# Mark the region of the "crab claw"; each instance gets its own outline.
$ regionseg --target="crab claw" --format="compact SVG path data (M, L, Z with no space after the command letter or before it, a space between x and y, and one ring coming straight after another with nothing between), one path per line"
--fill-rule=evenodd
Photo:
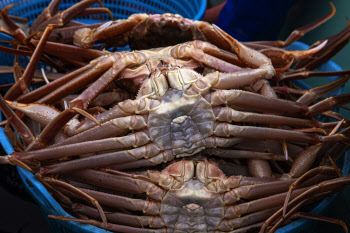
M327 40L326 40L322 42L322 43L315 47L306 50L300 51L289 51L284 49L276 48L272 48L261 50L260 52L270 58L275 68L283 68L283 71L290 67L294 62L301 60L314 54L321 50L327 44Z
M243 63L250 67L254 68L258 68L267 70L267 73L265 74L265 78L270 78L274 76L275 74L275 70L270 59L263 54L257 51L247 47L232 37L217 26L213 24L214 31L218 33L218 35L226 41L233 52L237 54L237 55Z

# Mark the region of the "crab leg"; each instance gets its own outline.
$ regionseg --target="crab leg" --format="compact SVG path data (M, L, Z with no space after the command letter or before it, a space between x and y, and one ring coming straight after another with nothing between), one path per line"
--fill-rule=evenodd
M205 96L208 102L215 106L216 105L226 104L228 103L238 107L240 107L251 110L267 113L272 113L280 115L315 115L326 111L335 107L343 105L349 102L349 94L340 95L328 98L310 107L302 104L286 100L262 96L257 94L243 91L239 90L218 90Z
M105 56L107 57L98 58L97 61L95 59L93 63L97 62L98 63L87 72L82 74L61 86L53 91L48 95L38 100L38 102L43 103L48 103L46 104L54 103L66 96L83 88L87 85L99 78L100 75L108 76L109 74L108 70L112 70L109 68L112 67L114 62L120 59L124 55L124 51L119 53L115 53L110 55Z
M96 220L90 219L82 219L68 218L60 216L58 216L48 215L48 217L56 219L62 221L72 221L81 223L88 224L111 231L115 232L126 233L166 233L169 231L165 228L161 229L155 229L139 228L121 225L120 225L109 223L108 223L106 227L105 224Z
M306 181L304 180L311 179L309 178L319 174L334 175L335 175L336 178L337 173L334 168L330 167L321 166L310 170L306 172L305 171L303 175L299 175L299 177L291 186L290 184L289 190L286 197L283 209L283 217L286 215L288 203L290 198L291 193L295 190L297 186L304 182ZM290 172L289 176L292 177L296 177L298 176L293 176L293 172Z
M42 160L55 159L89 153L93 153L101 151L106 151L110 150L121 149L133 146L142 146L151 141L147 132L140 131L133 134L121 137L116 137L78 143L61 146L53 147L48 148L34 151L28 151L24 153L18 152L13 152L10 156L20 160Z
M42 37L41 37L40 41L33 54L28 65L19 81L14 85L9 90L4 97L5 99L9 100L13 100L20 96L23 92L27 91L30 84L41 55L42 52L48 37L50 33L56 25L48 25L45 30Z
M226 61L232 64L239 66L243 66L242 62L238 59L237 55L236 55L225 50L223 50L212 44L199 40L194 40L196 41L187 42L186 44L192 45L194 48L202 50L205 53L218 58L222 60Z
M108 212L105 214L108 221L109 222L119 224L127 225L133 227L139 227L141 228L145 226L149 226L152 228L161 228L165 226L164 222L160 217L156 216L137 216L123 213L115 212ZM100 220L100 216L97 211L93 208L80 204L74 204L72 208L74 212L77 212L88 216ZM272 215L272 213L267 217L267 218Z
M146 201L141 199L137 199L125 197L117 195L105 193L88 189L82 188L78 189L95 199L102 205L103 205L114 208L119 208L132 211L142 211L147 214L152 215L158 215L160 210L160 207L158 202L154 201ZM82 199L80 196L76 195L72 194L75 196L72 196L77 198ZM71 194L73 193L67 193L67 195L73 195Z
M24 145L26 146L30 144L34 139L35 138L30 130L27 126L27 125L23 123L23 122L9 106L2 96L0 94L0 109L7 119L11 121L11 124L18 133L23 141Z
M119 103L109 110L103 113L96 115L95 118L100 124L102 124L108 121L112 120L116 118L125 117L134 114L137 109L137 103L131 100L127 100L120 103ZM89 119L86 119L79 123L66 126L65 131L70 136L81 133L96 126L96 122L93 121Z
M150 17L146 14L133 14L127 20L123 20L110 21L104 24L99 27L92 30L90 29L81 29L76 32L74 36L74 44L80 47L87 48L91 48L95 42L99 42L113 38L117 35L122 35L140 22Z
M301 132L272 128L268 128L249 126L239 126L233 125L226 123L218 123L215 127L214 131L214 135L224 137L234 136L252 138L260 139L258 138L273 139L282 139L294 141L313 143L318 142L326 142L346 140L348 138L341 134L334 135L328 136L319 136L316 134L309 134Z
M12 21L8 15L8 14L7 10L15 5L13 4L6 6L4 9L0 10L1 17L6 26L8 27L9 31L6 30L6 33L13 37L21 43L25 44L27 48L31 51L35 51L35 46L30 42L32 41L27 41L28 39L26 34L13 22ZM42 58L43 61L58 70L62 70L62 68L55 63L52 59L44 54L41 54Z
M41 31L46 28L47 24L56 24L60 26L61 26L65 25L68 21L80 14L81 14L81 11L97 2L100 2L97 0L84 0L74 5L62 12L58 14L56 14L59 4L60 6L61 0L55 0L50 3L50 4L38 17L36 21L32 24L31 29L32 32Z
M213 25L214 31L220 35L226 42L226 43L230 45L231 49L230 50L235 52L242 62L246 64L250 67L264 69L267 71L265 78L270 78L275 75L275 71L269 58L268 58L264 55L261 53L247 47L239 42L215 25Z
M249 92L238 90L216 90L215 92L208 94L204 97L210 103L214 106L225 104L231 104L235 106L240 107L247 109L265 113L271 113L281 115L297 115L304 114L308 112L307 106L301 104L286 100L267 97L257 94Z
M52 56L58 57L59 58L64 59L68 58L77 61L85 62L89 62L92 60L107 54L109 52L92 49L84 49L74 46L66 44L52 42L48 41L45 45L43 52ZM32 43L37 46L38 42L39 41L33 40Z
M147 180L147 177L143 177L135 175L130 175L129 177L122 175L117 175L91 169L92 170L82 170L69 173L69 178L75 180L79 181L100 187L125 192L137 194L144 193L148 193L149 197L157 201L161 201L164 197L166 191L161 188L153 183ZM175 186L176 181L170 177L164 181L170 182L169 186L173 185ZM160 183L163 181L161 175L158 174L158 178L161 180L155 181ZM172 187L165 187L169 189ZM162 176L166 177L165 175Z
M80 29L84 29L86 28L90 29L94 29L104 24L103 23L87 24L80 23L75 21L71 20L63 27L55 29L51 34L49 38L49 41L67 44L73 44L75 33L77 31ZM101 9L107 9L105 8L98 8ZM84 11L88 10L86 9ZM90 9L92 8L87 8Z
M286 125L290 126L307 128L312 127L318 127L319 123L315 120L302 119L282 116L256 113L239 111L233 109L229 107L213 107L213 111L217 120L227 122L245 122L265 124L272 125Z
M307 189L299 195L289 203L288 203L287 207L291 208L296 212L296 208L292 208L294 207L296 206L300 207L303 203L317 194L335 190L344 186L350 184L350 180L348 175L343 177L325 181L313 186L312 187ZM278 211L266 221L265 222L263 227L262 227L260 232L264 232L267 226L271 225L271 223L272 223L283 214L283 209L285 208L282 208Z
M88 194L83 191L72 186L64 182L53 178L45 177L44 176L43 180L51 185L56 186L54 187L59 187L63 189L68 190L83 199L87 201L92 203L97 209L100 214L101 217L104 224L108 224L107 223L106 217L102 208L97 200L92 197Z
M315 47L312 47L306 50L302 51L291 51L283 49L277 48L264 49L259 51L271 59L272 63L278 74L282 73L288 69L295 62L301 60L310 56L318 52L324 47L325 47L327 43L327 39Z
M143 53L139 52L130 52L121 57L114 63L112 67L90 86L80 94L77 98L73 100L69 103L70 107L74 107L86 109L88 105L91 101L95 97L113 81L123 69L129 66L134 66L143 64L147 61L147 57Z
M249 226L253 226L256 224L255 223L263 221L270 217L277 209L278 208L273 208L271 209L259 211L251 214L248 214L243 217L236 218L232 219L226 219L219 224L218 229L225 232L230 232L234 233L241 232L238 230L243 230L245 226L246 227ZM232 231L230 231L234 229L236 230Z
M49 5L37 18L32 24L31 27L34 29L38 27L41 24L51 17L51 16L56 14L57 12L57 10L62 1L63 0L52 0ZM36 29L35 31L37 31Z
M207 54L202 50L195 47L193 47L197 44L190 44L184 43L186 44L180 44L171 48L170 53L170 55L176 59L186 59L191 58L206 65L207 66L221 72L231 72L244 71L244 69L240 67L220 59L209 54Z
M243 43L248 46L254 48L258 48L254 46L264 45L278 47L286 47L290 45L301 38L302 37L307 33L312 30L316 28L327 21L331 18L336 14L336 9L333 3L329 2L331 6L331 12L318 19L317 20L299 28L293 31L285 41L271 41L273 42L268 41L248 42Z
M138 160L141 158L152 158L160 153L159 147L155 144L147 144L147 145L140 147L134 149L116 152L102 154L88 157L79 159L77 159L52 165L46 167L42 167L41 172L42 174L46 174L65 173L75 170L90 168L108 166L121 163Z
M314 115L319 114L326 111L331 109L337 107L344 105L350 102L350 94L342 94L344 95L339 95L327 98L311 106L309 112L310 115Z
M230 218L234 218L239 217L244 214L247 214L266 209L277 207L282 205L285 197L287 193L282 193L274 195L268 197L262 198L245 203L241 204L233 205L228 206L225 215L225 217ZM292 198L294 198L301 194L308 189L306 188L296 190L292 195Z
M87 141L97 140L123 134L131 130L136 130L146 128L147 125L146 120L143 116L137 115L132 115L130 116L122 117L111 120L104 123L100 126L96 126L92 128L81 133L71 137L61 142L54 145L54 146L58 146Z
M338 76L349 75L350 71L350 70L332 71L304 71L292 70L294 71L285 72L281 74L280 73L279 80L297 80L306 79L310 77L315 77L322 76L320 77Z
M60 111L52 107L46 105L38 104L32 103L34 104L24 104L13 101L10 101L6 100L7 104L13 109L19 110L32 119L38 122L43 125L47 125L51 121L58 115L60 114Z
M313 70L315 69L322 64L327 61L343 48L349 41L350 33L350 26L347 26L346 28L336 35L327 38L325 39L329 41L328 42L323 48L312 56L301 61L293 68L296 70ZM318 42L317 42L313 45L311 47L317 46L322 42L320 41Z
M309 90L296 101L296 102L308 105L313 102L320 97L321 97L337 89L341 86L342 86L348 81L350 77L346 76L343 77L325 85L313 88Z
M96 64L94 63L97 63L105 58L106 57L100 57L93 61L89 64L66 75L50 83L38 88L38 89L34 90L31 92L23 95L17 99L15 100L22 103L28 103L37 101L37 102L49 104L49 101L45 102L45 98L44 101L38 101L41 98L46 95L54 91L63 85L78 77L89 70L91 70Z
M271 160L284 161L286 160L284 155L277 155L272 153L258 152L247 151L239 150L226 150L217 148L215 149L207 149L206 152L207 152L211 155L213 155L217 156L221 158L237 158L242 159L240 158L252 159Z

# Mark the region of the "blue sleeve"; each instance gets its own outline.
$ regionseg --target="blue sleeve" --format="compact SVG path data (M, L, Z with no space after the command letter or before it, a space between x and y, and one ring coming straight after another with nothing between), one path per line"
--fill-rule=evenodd
M235 38L241 41L271 40L276 40L278 36L286 15L287 15L288 11L295 1L296 0L227 0L227 1L219 16L216 24Z

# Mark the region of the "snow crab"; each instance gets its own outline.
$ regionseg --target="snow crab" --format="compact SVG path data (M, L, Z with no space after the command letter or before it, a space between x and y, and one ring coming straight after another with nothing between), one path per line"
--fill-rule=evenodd
M349 103L349 94L334 96L315 103L317 99L347 82L347 75L329 84L304 91L291 86L285 87L275 83L287 84L286 80L315 74L310 69L328 59L333 50L339 50L349 37L349 27L338 35L319 42L306 51L289 51L274 47L291 43L261 42L242 44L214 25L193 22L170 14L151 16L137 14L126 20L107 23L96 29L80 31L84 43L101 42L98 35L106 35L108 45L111 37L132 38L142 25L149 24L166 34L174 25L180 28L191 41L165 47L114 53L89 49L76 50L97 57L87 64L31 92L26 91L36 66L32 61L19 80L0 101L1 110L22 139L24 148L0 158L0 163L16 164L31 171L63 206L78 219L50 216L62 220L77 221L119 232L247 232L260 227L262 232L273 232L291 217L311 217L306 214L294 213L304 204L327 196L350 182L349 175L342 177L324 158L326 154L340 154L347 148L349 139L349 121L330 109ZM41 53L54 54L52 47L45 43L55 26L49 25L42 34L32 58L38 60ZM22 119L22 112L46 127L35 137ZM317 114L332 116L337 121L324 123L314 119ZM323 73L327 75L346 75L349 71ZM109 100L117 86L121 94ZM301 31L309 30L325 20L320 20ZM112 107L108 110L92 108L92 105ZM110 35L107 30L115 32L119 28L124 32ZM219 46L204 41L192 39L215 41ZM293 71L291 64L300 60ZM153 37L146 44L153 47ZM68 107L60 103L69 100ZM327 219L343 226L342 222ZM278 96L275 90L287 96ZM70 51L74 48L61 45Z

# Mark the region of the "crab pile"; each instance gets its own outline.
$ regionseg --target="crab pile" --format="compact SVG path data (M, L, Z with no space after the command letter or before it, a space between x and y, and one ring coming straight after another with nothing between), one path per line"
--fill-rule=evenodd
M350 26L337 35L318 41L305 51L289 51L284 48L334 15L335 9L320 19L292 33L286 41L271 41L240 43L216 26L200 21L192 21L173 14L153 15L135 14L126 19L86 26L71 19L87 12L86 8L97 1L87 0L61 13L56 12L60 1L54 0L29 29L33 33L30 38L14 24L7 11L10 6L0 11L7 28L1 30L14 37L18 49L6 49L12 53L31 55L31 61L22 73L20 66L14 66L15 83L0 101L0 108L7 119L6 130L17 151L0 159L0 163L8 163L21 166L33 173L68 212L77 218L50 216L61 220L82 222L116 232L246 232L258 229L262 232L273 232L296 217L311 217L298 211L302 206L330 195L350 183L350 175L342 176L333 162L343 155L349 144L349 120L332 110L350 102L350 94L334 96L324 99L322 97L347 83L349 71L318 72L314 70L329 59L346 44L350 36ZM304 90L295 85L291 80L317 76L342 76L340 79L326 85ZM52 81L29 92L29 87L38 75L36 70L39 60L52 66L59 72L42 74ZM129 45L133 51L111 52L115 47ZM318 216L318 220L327 220L347 228L343 222ZM319 115L324 115L334 120L325 123L317 120ZM21 143L14 137L13 128L21 138ZM99 12L108 13L108 9L102 8Z

